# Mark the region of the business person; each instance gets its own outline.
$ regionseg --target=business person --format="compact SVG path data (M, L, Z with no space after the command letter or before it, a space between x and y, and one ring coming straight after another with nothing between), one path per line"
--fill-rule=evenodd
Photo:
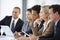
M35 5L32 7L32 11L33 19L33 24L34 22L34 21L39 20L39 15L41 7L40 5ZM33 34L29 36L29 39L31 40L33 37L31 36L35 36ZM38 21L39 23L36 25L40 27L38 27L38 29L42 28L38 25L41 23ZM34 38L34 39L35 39L36 38Z
M34 24L34 21L38 18L39 18L40 9L40 5L34 5L31 9L32 15L32 19ZM33 27L33 26L32 25L32 27ZM33 35L33 34L32 33L32 35Z
M16 33L16 37L20 40L26 39L27 40L26 37L27 39L29 35L32 34L32 28L31 30L33 23L31 10L31 8L29 9L27 9L26 14L26 19L22 28L20 35L20 38L18 33L18 36ZM25 37L24 38L24 36L25 36Z
M38 31L38 30L37 26L34 26L33 29L34 35L39 36L39 39L37 40L43 40L40 38L42 38L46 37L44 38L48 37L52 37L53 32L53 28L54 22L49 20L48 18L49 12L48 13L49 7L47 6L43 6L42 8L41 6L40 17L41 19L45 20L45 21L42 28Z
M32 34L32 29L31 29L33 24L32 15L31 8L29 9L27 9L26 14L26 22L25 20L24 24L22 28L22 31L20 32L24 32L23 31L28 34Z
M49 8L49 11L51 19L54 19L55 24L54 25L54 39L52 40L60 40L60 5L56 4L55 5L51 5Z
M14 7L12 12L12 16L7 16L3 19L0 21L0 25L6 25L10 27L12 32L14 33L15 31L20 32L22 28L24 22L19 18L20 12L21 11L19 7Z

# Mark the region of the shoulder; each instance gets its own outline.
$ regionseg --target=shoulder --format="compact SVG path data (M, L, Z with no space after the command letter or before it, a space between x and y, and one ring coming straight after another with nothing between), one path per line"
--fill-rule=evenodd
M12 16L7 16L4 18L12 18Z
M60 23L60 20L57 22Z
M4 20L12 18L12 16L7 16L2 19L3 20Z
M28 24L27 23L29 22L25 20L24 23Z
M25 22L19 18L18 21L18 22L23 23Z
M57 26L60 26L60 19L57 24Z
M49 24L54 24L55 23L54 20L50 20Z
M50 29L50 27L54 27L55 22L52 20L51 20L48 25L49 27Z

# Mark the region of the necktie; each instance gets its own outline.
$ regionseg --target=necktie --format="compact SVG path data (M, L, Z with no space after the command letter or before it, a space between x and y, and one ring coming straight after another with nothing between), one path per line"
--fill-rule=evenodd
M39 25L37 25L37 28L39 32L41 26Z
M11 26L11 30L14 34L14 19Z
M56 34L56 25L54 25L54 34Z

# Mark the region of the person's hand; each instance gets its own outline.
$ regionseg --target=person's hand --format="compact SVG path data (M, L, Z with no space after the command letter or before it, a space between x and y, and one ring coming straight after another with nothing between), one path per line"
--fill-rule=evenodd
M29 38L31 40L37 40L37 36L33 35L30 35Z
M15 32L14 35L15 38L21 37L22 35L21 36L20 32Z
M29 38L24 36L22 36L17 39L18 40L29 40Z
M41 20L40 22L40 18L39 18L35 20L34 23L34 27L36 27L39 23L40 25Z

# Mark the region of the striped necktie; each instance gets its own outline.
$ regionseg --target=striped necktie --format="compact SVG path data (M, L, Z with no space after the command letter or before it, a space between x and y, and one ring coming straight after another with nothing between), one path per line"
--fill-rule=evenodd
M15 29L14 31L14 23L15 21L13 19L11 27L11 30L14 34Z

